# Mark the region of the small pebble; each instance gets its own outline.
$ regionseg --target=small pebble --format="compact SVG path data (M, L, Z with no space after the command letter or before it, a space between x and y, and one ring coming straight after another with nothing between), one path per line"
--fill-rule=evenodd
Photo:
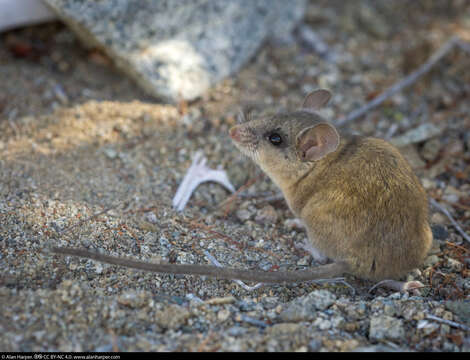
M255 218L255 222L256 222L263 225L268 224L274 224L277 222L278 216L276 211L273 206L269 205L268 205L257 211Z
M155 322L162 327L166 329L171 329L175 330L184 325L187 321L190 316L189 311L184 307L177 305L173 304L160 311L155 314Z
M147 213L146 214L146 220L151 223L154 224L158 223L158 221L157 217L154 212L149 212Z
M433 266L439 262L440 261L439 257L435 255L430 255L432 256L428 256L424 263L425 268L426 267L430 267Z
M437 139L433 139L426 141L422 149L421 150L421 154L424 159L428 161L432 161L436 158L439 153L441 146L439 139L435 138Z
M444 215L438 212L435 212L431 217L431 223L442 225L448 224L449 222L448 218Z
M228 309L222 309L217 313L217 317L218 321L223 322L227 320L230 317L231 313Z
M446 265L448 268L455 272L461 271L462 270L464 265L460 262L457 260L451 258L447 258Z
M231 304L235 302L236 301L235 297L231 296L227 296L229 297L218 298L214 298L206 300L205 303L209 305L216 305Z
M379 316L372 317L370 321L369 334L369 338L375 340L400 340L405 336L405 332L402 320L389 316L383 315Z
M236 215L238 219L242 222L244 222L250 219L252 216L253 215L249 210L245 209L240 209L236 211Z

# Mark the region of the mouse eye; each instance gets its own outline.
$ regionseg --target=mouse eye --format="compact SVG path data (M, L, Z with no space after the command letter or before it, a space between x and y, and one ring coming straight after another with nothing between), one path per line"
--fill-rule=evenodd
M277 146L281 145L283 141L281 136L277 133L271 133L268 138L272 145Z

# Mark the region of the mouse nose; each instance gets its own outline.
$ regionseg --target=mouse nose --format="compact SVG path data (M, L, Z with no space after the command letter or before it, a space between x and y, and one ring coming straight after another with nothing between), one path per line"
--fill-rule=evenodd
M239 126L235 126L231 128L229 134L231 138L235 141L239 142L241 139L240 135L240 131Z

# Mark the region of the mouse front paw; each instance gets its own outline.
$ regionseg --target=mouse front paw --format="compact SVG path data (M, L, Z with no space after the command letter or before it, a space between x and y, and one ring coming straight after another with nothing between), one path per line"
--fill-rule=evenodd
M323 265L327 263L329 259L316 249L310 242L308 238L305 238L302 244L297 245L296 247L304 250L311 254L315 262L321 265Z

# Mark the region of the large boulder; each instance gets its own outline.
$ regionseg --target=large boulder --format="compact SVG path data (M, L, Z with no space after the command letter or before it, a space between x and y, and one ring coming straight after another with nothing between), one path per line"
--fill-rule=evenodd
M99 47L112 58L118 67L133 78L150 94L168 101L183 99L191 100L205 92L211 85L236 72L250 59L267 36L274 35L281 37L290 32L298 21L302 18L305 7L305 0L104 0L97 1L81 0L44 0L57 15L74 30L83 41L90 46Z

